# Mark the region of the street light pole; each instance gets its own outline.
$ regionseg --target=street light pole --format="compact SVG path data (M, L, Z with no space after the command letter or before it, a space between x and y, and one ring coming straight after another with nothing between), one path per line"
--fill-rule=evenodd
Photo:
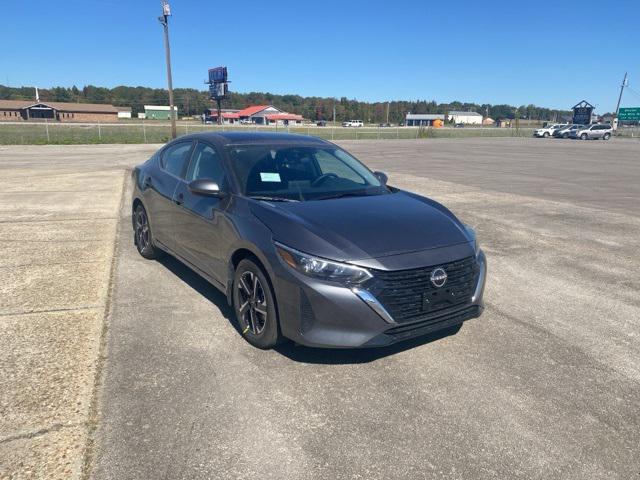
M169 114L171 122L171 136L173 140L177 137L175 111L174 113L174 104L172 80L170 46L168 24L168 18L171 14L169 5L167 0L161 0L162 10L162 16L158 17L158 19L163 26L164 32L164 41L166 58L167 74L170 110Z

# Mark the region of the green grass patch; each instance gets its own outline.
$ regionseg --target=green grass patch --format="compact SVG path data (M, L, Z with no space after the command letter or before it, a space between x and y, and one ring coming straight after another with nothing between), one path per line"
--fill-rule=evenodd
M168 123L156 122L144 123L95 124L87 125L82 124L40 123L6 124L0 123L0 144L8 145L33 144L117 144L164 143L170 136L170 127ZM446 128L436 129L432 128L392 127L388 128L368 127L356 128L303 126L285 127L218 126L179 122L177 126L178 135L208 131L246 131L285 132L315 136L329 140L367 140L439 138L490 137L527 137L533 134L533 128L508 129L494 128Z

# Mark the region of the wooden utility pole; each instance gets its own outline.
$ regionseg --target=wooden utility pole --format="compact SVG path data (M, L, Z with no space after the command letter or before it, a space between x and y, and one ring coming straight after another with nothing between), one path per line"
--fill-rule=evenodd
M617 118L618 117L619 109L624 88L625 88L627 80L627 72L625 72L625 73L621 87L619 97L617 103L615 114L615 118Z
M171 63L170 44L169 39L168 18L171 14L169 5L167 0L161 0L162 10L162 15L158 19L163 26L164 32L164 41L166 58L167 76L170 110L169 114L171 122L171 136L173 140L177 137L176 122L176 112L174 112L174 104L172 80Z

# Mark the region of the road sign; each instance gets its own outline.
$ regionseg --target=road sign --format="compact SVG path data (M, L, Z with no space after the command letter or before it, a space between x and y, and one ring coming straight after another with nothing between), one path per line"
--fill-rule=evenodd
M628 108L619 108L618 119L620 121L640 121L640 107L632 107Z

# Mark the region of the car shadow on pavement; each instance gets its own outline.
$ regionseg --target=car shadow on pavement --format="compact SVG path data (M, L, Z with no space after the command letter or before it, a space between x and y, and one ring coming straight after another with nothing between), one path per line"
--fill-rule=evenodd
M228 305L226 296L206 280L180 261L169 255L164 255L157 261L161 264L177 277L212 303L218 308L226 319L228 319L234 328L239 331L239 327L236 322L235 315L232 308Z
M387 347L343 349L315 348L301 346L288 341L273 350L295 362L315 364L355 364L368 363L454 335L461 329L460 325L398 343ZM217 307L237 332L241 335L239 326L236 320L234 310L228 305L226 296L206 280L180 261L169 255L164 255L158 262ZM247 342L247 348L252 348Z

